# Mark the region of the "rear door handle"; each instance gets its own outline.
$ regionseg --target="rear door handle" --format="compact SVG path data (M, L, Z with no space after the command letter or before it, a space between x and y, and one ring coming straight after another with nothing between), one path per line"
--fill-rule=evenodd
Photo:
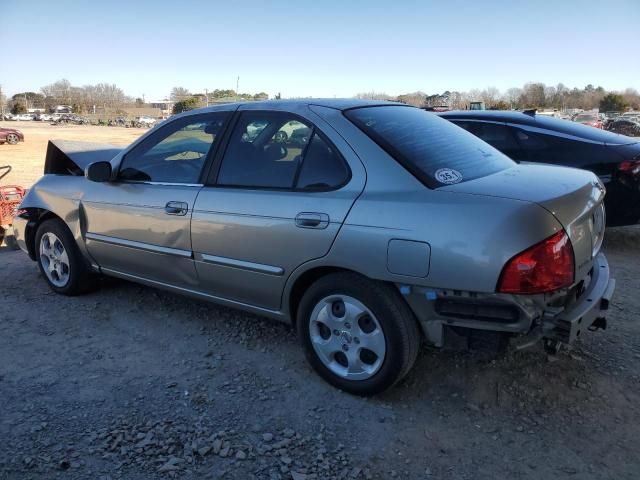
M167 215L185 216L188 211L188 204L184 202L174 201L169 201L165 206L165 211Z
M297 227L302 228L307 228L322 229L326 228L329 224L329 216L323 213L309 212L302 212L295 216L295 223Z

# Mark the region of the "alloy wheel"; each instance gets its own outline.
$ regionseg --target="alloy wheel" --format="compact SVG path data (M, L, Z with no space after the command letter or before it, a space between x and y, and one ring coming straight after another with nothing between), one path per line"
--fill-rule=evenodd
M50 232L46 232L41 238L40 245L40 262L47 277L51 283L57 287L65 287L69 280L70 272L69 258L64 246L60 239L54 234Z
M333 373L347 380L365 380L375 375L382 366L386 353L386 339L379 322L371 310L358 300L352 297L344 295L331 295L320 300L312 311L309 322L309 334L314 351L323 364Z

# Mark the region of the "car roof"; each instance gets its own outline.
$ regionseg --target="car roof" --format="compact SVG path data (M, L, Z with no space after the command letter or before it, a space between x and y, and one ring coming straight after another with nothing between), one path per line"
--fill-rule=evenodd
M279 110L291 108L292 109L305 105L310 106L310 105L326 107L341 110L345 110L353 108L389 105L408 106L402 103L386 101L381 101L346 98L335 98L331 99L323 98L306 98L304 99L290 99L274 100L258 101L236 102L227 104L223 104L191 110L190 112L202 112L214 111L222 107L231 108L245 105L249 106L253 109L258 109L263 108L267 110L273 108Z

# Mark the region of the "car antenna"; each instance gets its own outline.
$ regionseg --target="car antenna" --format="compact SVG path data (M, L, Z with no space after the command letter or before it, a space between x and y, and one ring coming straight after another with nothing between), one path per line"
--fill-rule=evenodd
M535 116L537 109L535 108L531 109L527 109L523 110L523 113L527 115L534 116Z

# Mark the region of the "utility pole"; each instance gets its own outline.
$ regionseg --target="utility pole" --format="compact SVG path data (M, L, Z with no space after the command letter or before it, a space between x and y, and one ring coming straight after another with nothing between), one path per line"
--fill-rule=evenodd
M241 77L237 76L236 87L236 96L239 96L239 78Z
M209 105L208 90L208 89L205 88L206 107L210 106Z
M4 97L2 91L2 85L0 85L0 115L4 116L5 110L5 106Z

